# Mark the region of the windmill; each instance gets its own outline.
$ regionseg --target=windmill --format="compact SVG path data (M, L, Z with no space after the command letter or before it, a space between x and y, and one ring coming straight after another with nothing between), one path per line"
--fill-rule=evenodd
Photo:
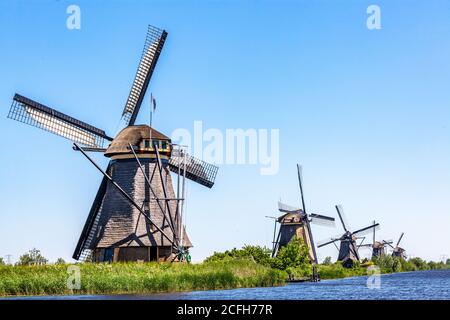
M181 147L176 145L165 135L147 125L134 125L151 78L167 36L167 32L149 25L143 51L131 89L123 111L121 120L126 126L113 138L100 129L15 93L8 117L15 120L40 128L73 141L73 149L81 152L102 174L103 178L88 215L73 255L74 259L98 262L109 261L176 261L190 260L189 249L192 245L187 235L183 221L183 211L185 196L185 178L189 179L209 188L213 186L218 168L191 156ZM105 171L93 161L87 152L100 152L111 159ZM177 188L175 193L170 172L175 173L177 178Z
M385 240L377 241L376 238L376 228L372 228L373 232L372 243L370 244L362 244L357 247L360 248L371 248L372 250L372 259L376 257L382 256L386 255L386 245L390 245L394 242L391 240ZM376 221L373 221L374 226L376 223Z
M378 227L380 223L375 223L367 227L359 229L353 232L349 230L348 223L345 222L343 210L341 206L335 206L342 225L345 232L343 235L331 238L326 240L319 243L318 248L331 244L335 245L339 252L338 258L337 260L342 262L342 265L347 268L352 267L355 261L359 261L360 257L358 251L358 246L356 242L362 236L368 232L372 229ZM340 247L338 248L334 242L340 241Z
M392 256L394 257L398 257L404 259L406 259L406 250L399 246L402 239L404 235L404 232L402 232L397 242L395 247L394 248L391 244L390 246L393 248Z
M302 167L297 164L297 169L300 192L302 207L301 209L278 202L278 210L284 214L275 220L275 229L278 222L280 225L277 237L275 238L276 233L274 229L273 247L272 256L276 256L280 248L288 244L294 236L302 239L309 248L309 258L313 265L317 265L318 261L314 242L310 223L314 223L322 225L329 225L334 226L334 218L317 214L308 214L305 207L302 179ZM317 276L314 272L313 277L315 281Z

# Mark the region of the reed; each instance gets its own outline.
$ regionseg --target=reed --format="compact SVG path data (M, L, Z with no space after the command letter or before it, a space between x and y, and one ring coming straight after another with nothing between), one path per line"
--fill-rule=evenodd
M80 267L81 289L72 291L67 288L68 270L69 264L33 266L0 266L0 296L37 295L92 294L135 294L158 293L199 290L227 289L245 287L275 286L284 284L287 274L279 270L272 269L247 260L235 260L194 264L158 263L128 263L94 264L88 263L76 264Z

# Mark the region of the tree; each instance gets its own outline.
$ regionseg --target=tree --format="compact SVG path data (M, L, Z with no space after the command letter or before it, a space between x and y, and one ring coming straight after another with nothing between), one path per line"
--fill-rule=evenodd
M299 267L302 268L306 265L310 265L311 263L309 259L309 250L307 246L302 239L295 236L291 240L287 245L282 247L279 251L277 255L273 260L273 266L278 269L285 270L288 268L295 268Z
M425 270L429 269L429 267L427 263L422 259L418 257L413 258L409 259L409 263L410 262L415 265L418 270Z
M446 265L450 265L450 258L446 260Z
M5 265L5 263L2 257L0 257L0 265Z
M39 249L33 248L27 253L26 253L19 257L19 262L18 260L17 265L43 265L47 263L48 261L41 253Z
M292 279L308 277L312 274L312 265L309 256L309 249L302 239L295 236L287 245L282 247L279 251L276 257L272 259L272 267L277 269L284 270L288 273L289 278Z
M64 259L60 257L60 258L57 259L55 263L56 264L66 264L65 260Z
M271 250L266 247L246 245L240 249L233 248L232 250L227 250L224 252L216 252L211 256L205 259L205 262L209 262L229 260L236 259L249 259L261 265L270 266L271 262Z
M329 256L327 256L322 263L324 265L330 265L332 264L331 257Z

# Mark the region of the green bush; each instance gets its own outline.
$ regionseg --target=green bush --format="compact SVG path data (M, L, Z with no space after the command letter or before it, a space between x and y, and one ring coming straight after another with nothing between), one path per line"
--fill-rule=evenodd
M214 252L213 255L205 259L205 263L221 261L246 260L250 260L260 265L287 272L289 279L309 277L312 273L312 267L309 258L309 251L307 246L302 239L295 237L286 245L280 248L276 257L271 259L271 250L265 247L247 245L240 249L233 248L222 253Z
M245 245L242 249L238 249L234 248L232 250L228 250L222 253L216 252L211 256L205 259L204 262L225 261L236 259L246 259L251 260L255 262L264 266L271 266L271 250L266 247L247 245Z
M422 259L418 257L413 258L409 259L409 262L415 265L417 270L428 270L429 268L429 267L425 260Z
M321 279L333 279L349 277L354 276L359 276L366 275L366 268L358 266L354 266L351 268L344 268L339 260L338 262L328 265L323 265L325 264L318 265L318 272Z
M272 259L272 267L282 270L286 270L288 268L303 268L307 265L311 265L309 258L309 251L308 246L304 243L303 239L293 237L291 241L285 246L281 247L276 257Z

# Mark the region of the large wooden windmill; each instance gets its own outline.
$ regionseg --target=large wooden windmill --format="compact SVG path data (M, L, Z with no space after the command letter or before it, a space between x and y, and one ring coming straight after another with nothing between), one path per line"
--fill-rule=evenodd
M348 223L345 223L345 219L343 215L343 210L341 206L335 206L345 233L341 236L333 237L319 243L318 248L331 244L335 245L339 252L338 259L336 260L341 261L343 266L348 268L352 267L355 261L359 261L358 245L356 242L359 237L369 232L374 228L378 227L380 223L375 223L367 227L359 229L353 232L349 230ZM338 248L334 242L340 241L340 247Z
M171 143L170 138L147 125L134 125L150 80L167 36L167 31L149 26L142 56L127 100L122 115L125 128L120 131L114 139L102 130L18 94L14 96L13 101L8 117L45 130L73 141L75 150L79 151L102 173L103 178L90 210L73 255L75 260L90 260L95 262L110 261L190 260L188 250L192 245L186 233L183 223L183 207L185 195L185 177L209 188L213 186L218 168L188 155L184 149ZM102 169L88 156L87 152L102 152L107 157L111 159L106 169ZM175 194L170 171L176 174L177 186Z
M280 248L287 245L294 237L302 239L309 249L309 258L313 265L318 263L317 255L311 227L311 223L322 225L334 226L334 218L322 215L312 213L308 214L306 210L303 191L302 174L302 167L297 164L297 170L302 207L301 209L278 202L278 210L284 214L275 219L275 224L272 254L272 256L276 256ZM277 222L280 225L277 237L275 238ZM314 281L317 275L313 274Z

